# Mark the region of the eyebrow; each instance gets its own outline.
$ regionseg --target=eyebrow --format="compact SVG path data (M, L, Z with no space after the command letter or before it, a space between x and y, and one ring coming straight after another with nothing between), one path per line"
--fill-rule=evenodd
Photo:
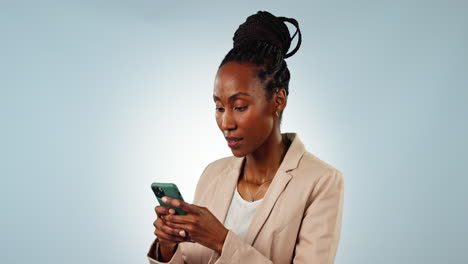
M238 93L231 95L228 99L228 101L232 101L239 96L243 95L246 96L250 96L250 94L243 92L238 92ZM216 100L222 101L220 99L220 98L214 95L213 94L213 98Z

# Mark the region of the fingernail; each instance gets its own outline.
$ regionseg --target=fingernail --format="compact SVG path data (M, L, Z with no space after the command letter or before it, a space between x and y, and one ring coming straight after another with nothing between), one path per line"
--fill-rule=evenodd
M184 232L183 230L179 232L180 236L185 237L185 230Z
M175 212L175 210L173 209L169 209L169 213L174 214Z
M166 203L167 202L167 198L165 196L164 198L163 196L162 201Z

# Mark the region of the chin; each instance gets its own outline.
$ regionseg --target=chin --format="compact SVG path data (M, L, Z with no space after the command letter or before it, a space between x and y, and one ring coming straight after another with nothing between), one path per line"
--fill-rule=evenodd
M233 155L236 157L240 158L246 156L246 154L239 150L233 149L231 150Z

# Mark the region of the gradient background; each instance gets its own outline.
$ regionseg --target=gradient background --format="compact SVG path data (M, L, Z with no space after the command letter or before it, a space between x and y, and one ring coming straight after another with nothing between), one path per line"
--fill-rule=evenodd
M229 2L213 1L97 0L73 1L1 1L0 8L0 148L1 202L1 263L147 263L146 253L154 237L153 230L155 198L149 187L152 181L171 181L178 184L187 201L192 201L195 185L204 167L212 160L232 155L214 121L213 82L217 67L231 46L233 33L246 17L261 9L277 15L297 18L303 31L303 45L296 55L287 60L292 74L288 106L284 114L282 132L297 131L309 151L342 171L345 177L345 201L341 239L335 263L468 263L468 201L466 197L467 178L468 92L468 1L364 1L243 1Z

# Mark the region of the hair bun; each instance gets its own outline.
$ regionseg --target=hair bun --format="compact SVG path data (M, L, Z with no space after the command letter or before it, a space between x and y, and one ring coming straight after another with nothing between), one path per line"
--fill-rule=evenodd
M284 58L288 58L297 52L301 44L301 34L298 23L294 18L277 17L266 11L258 11L257 13L248 17L244 23L239 26L234 35L233 39L235 47L247 41L261 41L266 42L279 48L282 53ZM299 39L297 45L294 50L289 53L287 53L296 34L298 34ZM291 38L288 28L284 22L288 22L294 25L297 30Z

